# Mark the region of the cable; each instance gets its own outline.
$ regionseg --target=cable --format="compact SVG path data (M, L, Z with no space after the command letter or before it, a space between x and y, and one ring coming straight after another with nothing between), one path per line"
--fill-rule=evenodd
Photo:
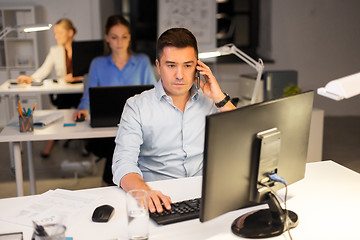
M291 240L293 239L291 233L290 234L290 229L288 225L289 221L292 221L289 216L287 208L287 197L288 191L287 184L284 178L275 173L272 173L267 175L267 178L264 178L259 184L266 187L278 198L283 202L284 202L285 218L284 223L285 229L286 229ZM276 192L274 192L272 188L271 188L266 184L265 183L266 180L282 183L285 187L285 193L284 200L283 200L278 196Z
M279 182L285 185L286 187L287 185L287 184L284 178L283 178L277 174L275 173L271 174L268 175L268 176L270 179L271 180L275 182Z

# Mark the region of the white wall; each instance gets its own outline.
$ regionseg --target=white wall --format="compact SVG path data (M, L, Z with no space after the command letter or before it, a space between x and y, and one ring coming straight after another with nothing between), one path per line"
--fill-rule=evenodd
M360 1L356 0L348 0L344 1L336 0L271 0L271 16L270 20L271 34L271 47L272 59L276 62L272 64L265 64L265 70L270 70L293 69L298 71L299 83L302 90L314 90L325 85L328 81L360 71L360 16L359 12L360 6ZM338 102L316 95L314 106L325 110L325 115L360 115L360 96ZM234 69L236 74L249 73L254 71L245 65L227 65L217 66L217 73L221 78L226 79L230 78L230 75L234 75ZM228 81L225 86L229 85Z
M269 46L265 46L265 51L269 50L275 63L265 65L265 70L283 70L287 69L298 70L299 84L303 90L314 90L325 85L328 81L360 71L360 16L359 12L360 6L360 0L280 0L260 0L267 3L271 13L267 15L268 25L264 31L270 32L271 38L269 42ZM30 1L10 0L1 0L0 5L6 4L35 4L43 6L45 14L44 18L49 22L53 23L60 18L67 17L73 21L78 30L77 40L97 39L102 38L102 27L99 19L103 19L99 6L101 2L111 0L34 0ZM325 115L360 115L360 96L338 102L316 95L314 106L325 110ZM223 65L211 66L223 87L235 96L238 92L236 88L239 75L245 73L254 73L253 69L244 64L227 64ZM56 43L51 32L47 32L49 41L44 47L47 48Z
M294 1L278 0L273 2L273 28L272 32L273 36L274 58L280 66L287 66L295 68L299 71L299 78L301 87L305 90L310 89L316 89L324 85L329 81L353 73L360 72L360 28L358 24L360 23L360 1L356 0L349 0L345 1L335 0L301 0ZM315 104L319 107L325 109L325 115L360 115L360 97L356 97L351 99L338 102L319 96L315 97Z

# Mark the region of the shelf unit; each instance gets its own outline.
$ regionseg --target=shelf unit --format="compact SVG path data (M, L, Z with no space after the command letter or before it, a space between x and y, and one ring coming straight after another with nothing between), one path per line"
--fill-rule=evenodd
M39 67L37 36L36 32L28 33L13 31L6 35L4 39L0 41L0 66L1 70L6 72L8 78L16 78L17 75L26 73L31 74ZM19 25L35 24L35 6L28 6L26 7L0 7L0 29L4 29L6 27L13 27Z
M9 79L15 79L20 75L32 75L39 66L38 45L38 37L36 32L26 33L18 31L10 31L0 42L0 84L2 84ZM0 31L7 27L14 27L20 25L36 24L38 19L36 8L35 6L0 6ZM20 101L24 107L33 106L36 102L41 109L41 96L32 95L25 96L20 96ZM0 126L5 125L6 121L5 116L0 116ZM4 101L0 101L0 109L5 108ZM16 99L12 99L10 98L9 103L14 103ZM14 104L10 104L10 109L14 108Z

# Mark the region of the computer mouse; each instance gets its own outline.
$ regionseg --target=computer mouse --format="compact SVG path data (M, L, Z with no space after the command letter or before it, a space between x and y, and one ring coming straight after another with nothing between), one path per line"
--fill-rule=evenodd
M81 122L85 121L85 115L83 114L81 114L80 117L78 115L75 121L77 122Z
M109 220L112 216L114 212L114 208L112 206L108 205L102 205L98 207L94 210L92 217L92 221L95 222L108 222Z

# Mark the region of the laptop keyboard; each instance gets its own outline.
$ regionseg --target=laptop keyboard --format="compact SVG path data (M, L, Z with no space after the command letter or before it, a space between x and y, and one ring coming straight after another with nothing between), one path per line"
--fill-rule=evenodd
M197 199L186 200L178 202L172 203L171 205L171 209L169 210L164 209L164 211L160 213L154 212L156 213L150 213L150 217L157 223L163 225L185 221L197 218L199 218L200 206L200 198L195 198Z

